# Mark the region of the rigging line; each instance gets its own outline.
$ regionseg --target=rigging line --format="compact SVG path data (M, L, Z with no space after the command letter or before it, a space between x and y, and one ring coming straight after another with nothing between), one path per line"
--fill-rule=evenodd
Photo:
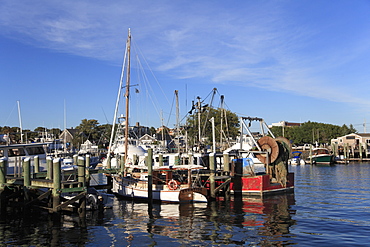
M150 84L148 79L145 73L144 74L144 69L140 61L140 59L138 59L138 63L141 69L141 71L143 71L141 74L144 80L144 84L146 85L146 93L149 98L150 98L154 108L156 108L155 109L157 113L157 117L158 115L160 119L160 112L157 106L160 105L156 97L153 98L152 95L154 95L155 97L154 91ZM149 88L153 93L151 95L148 91Z
M158 81L151 68L148 63L139 47L136 44L136 42L133 42L134 47L139 51L138 53L143 57L144 61L153 77L158 86L162 92L164 96L167 101L168 104L170 104L170 103L167 97Z
M172 113L174 103L175 99L175 95L173 95L173 98L170 111L167 123L167 127L169 124L169 123Z
M203 127L203 129L201 135L202 133L202 137L205 133L205 129L207 124L208 124L208 120L210 112L211 111L207 111L207 113ZM213 108L212 106L214 98L214 96L217 90L215 87L212 91L212 96L209 104L209 108ZM209 96L208 94L207 98Z
M4 125L5 126L6 126L8 121L14 110L17 105L16 103L13 107L13 108L8 117Z

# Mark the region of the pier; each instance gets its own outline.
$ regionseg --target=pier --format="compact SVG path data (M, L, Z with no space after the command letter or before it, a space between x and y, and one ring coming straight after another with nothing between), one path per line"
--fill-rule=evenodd
M31 158L26 158L21 161L21 173L7 174L7 170L8 162L6 158L0 159L0 207L2 211L9 207L18 207L26 209L35 207L46 210L50 213L57 213L64 211L76 212L83 216L86 211L86 206L88 193L88 189L93 186L89 186L90 176L94 173L103 172L103 170L92 170L88 169L89 160L84 157L78 157L77 163L79 167L75 170L65 171L61 169L61 159L57 158L55 159L47 158L47 171L43 172L39 172L39 160L36 156L33 160L33 166L31 166ZM97 185L97 189L109 188L109 185ZM68 194L68 198L63 196Z

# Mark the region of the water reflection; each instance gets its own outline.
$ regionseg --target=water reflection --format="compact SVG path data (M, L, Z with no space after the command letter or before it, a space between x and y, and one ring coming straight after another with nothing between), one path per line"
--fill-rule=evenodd
M41 212L34 211L27 213L10 212L6 215L1 214L0 231L1 244L6 245L63 246L67 245L78 246L177 246L231 245L238 246L254 245L263 246L294 244L289 228L296 223L291 217L296 213L290 207L295 204L294 194L269 197L264 199L252 198L242 198L227 202L221 201L204 204L153 204L151 208L145 203L136 203L129 201L122 201L116 200L112 209L106 210L102 213L89 211L84 218L80 218L76 215L65 214L57 216Z
M291 217L296 213L290 207L295 204L294 194L269 197L264 199L258 198L242 198L227 202L223 201L206 204L154 204L151 210L146 204L135 203L120 201L122 216L126 221L125 232L131 236L130 245L138 244L144 239L138 239L137 236L143 236L138 232L145 231L150 234L147 236L152 240L151 245L157 245L173 243L191 245L217 244L224 245L280 245L291 244L293 240L289 228L296 223Z

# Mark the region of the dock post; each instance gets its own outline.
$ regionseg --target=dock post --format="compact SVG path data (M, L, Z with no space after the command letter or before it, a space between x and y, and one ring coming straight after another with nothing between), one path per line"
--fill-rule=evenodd
M53 188L52 192L53 204L53 211L54 213L58 212L58 207L60 203L60 199L61 181L61 160L58 158L55 159L51 161L53 161L53 173L52 171L53 177Z
M363 157L362 152L362 145L363 144L359 143L359 155L361 163L362 161L362 155Z
M23 176L24 180L23 183L24 199L26 202L29 201L30 198L29 197L28 190L31 185L31 165L30 158L28 157L24 159L23 159L22 163L23 169Z
M84 157L80 156L78 158L78 180L79 184L78 187L80 187L85 188L86 184L86 162ZM78 212L80 217L85 217L86 209L86 193L85 196L80 199L79 202Z
M85 157L86 157L85 163L85 167L88 168L90 167L90 155L88 154L87 153Z
M216 157L215 153L210 153L209 157L210 171L210 198L211 200L215 200L216 199L215 190L216 186L215 185L215 170L216 166L215 164L216 160L215 159Z
M75 154L73 156L73 164L76 164L77 166L78 162L78 156L79 155Z
M0 159L0 190L2 190L5 183L6 183L7 167L7 157L6 159L5 157Z
M47 174L46 178L48 179L52 179L53 177L53 162L51 157L49 155L46 159L47 165Z
M312 144L310 144L309 156L310 158L310 163L312 166Z
M30 187L31 183L31 171L30 158L28 157L24 159L23 160L23 169L24 185L26 187Z
M78 157L78 178L79 186L77 187L85 187L85 161L84 157L80 157L82 156Z
M152 168L153 152L151 148L149 148L148 151L147 161L148 173L148 202L150 206L152 205L153 197L152 190L153 190L152 186L153 182L153 178L152 176L153 170Z
M7 170L7 157L6 159L5 157L0 159L0 214L3 215L6 213L7 203L6 196L4 192L6 180Z
M230 160L229 155L228 153L224 153L223 156L223 171L228 172L230 171L230 166L229 164Z
M40 171L40 163L39 156L35 155L37 156L34 156L34 173L39 173Z

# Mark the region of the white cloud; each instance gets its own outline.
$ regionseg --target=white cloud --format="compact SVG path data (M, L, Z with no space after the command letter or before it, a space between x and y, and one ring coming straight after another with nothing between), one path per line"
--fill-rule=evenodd
M133 36L138 38L137 43L144 46L143 51L150 54L148 59L156 65L156 69L168 72L176 78L208 78L215 83L232 83L278 91L291 91L292 93L335 101L346 102L368 106L370 101L361 94L357 95L343 83L337 84L336 70L356 60L361 53L368 50L369 46L367 42L363 42L346 37L346 42L334 43L335 38L329 35L330 31L339 28L337 24L330 22L330 19L321 20L320 24L311 20L315 15L297 20L288 11L287 5L270 2L257 4L253 3L237 2L234 7L227 9L220 5L227 3L197 3L189 6L187 2L164 1L159 4L151 2L139 3L125 2L65 1L61 2L51 1L26 1L18 2L5 0L0 7L0 27L3 35L24 40L37 46L47 47L63 52L120 63L122 56L127 28L132 27Z

